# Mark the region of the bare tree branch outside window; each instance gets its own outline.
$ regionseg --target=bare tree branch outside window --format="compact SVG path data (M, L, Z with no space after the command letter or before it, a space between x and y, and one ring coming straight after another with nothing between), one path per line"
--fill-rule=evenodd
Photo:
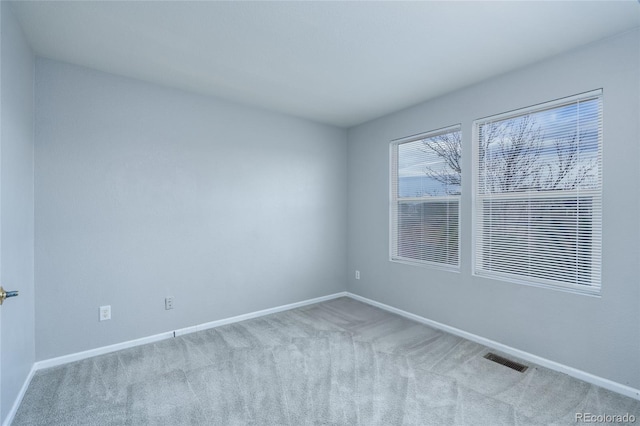
M597 166L596 159L580 158L579 141L588 138L586 131L580 134L576 131L571 136L553 139L553 148L549 147L541 127L532 115L526 115L517 119L487 124L482 127L480 138L479 157L481 186L485 193L495 193L528 191L567 190L575 189L588 180L591 173ZM423 141L423 150L432 152L438 156L447 167L442 168L425 167L425 175L443 185L448 195L459 195L461 182L461 132L454 132L437 136Z
M443 160L445 167L438 169L429 166L425 167L425 175L444 185L445 191L448 195L460 195L461 175L461 132L450 132L423 140L423 149L426 151L431 151Z

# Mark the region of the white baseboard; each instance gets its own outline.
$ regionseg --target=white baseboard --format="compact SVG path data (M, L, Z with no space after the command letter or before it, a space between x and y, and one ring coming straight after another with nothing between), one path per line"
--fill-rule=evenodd
M31 369L21 388L19 393L16 398L2 425L3 426L9 426L13 421L21 402L34 375L36 371L35 363Z
M297 308L308 305L319 303L341 297L345 297L349 294L346 292L340 292L334 294L320 297L273 308L266 309L219 320L209 322L194 326L181 329L175 331L176 336L204 330L255 318L272 314Z
M179 329L137 339L106 346L36 362L35 369L38 370L52 367L129 348L155 342L173 337L208 329L263 316L284 311L341 297L347 296L347 291L334 294L306 300L276 307L253 312L184 328Z
M575 368L567 366L503 344L448 325L437 322L420 316L382 303L351 293L347 292L347 296L354 299L399 315L446 332L483 345L513 356L536 364L558 372L564 373L570 376L632 398L640 400L640 390Z
M155 342L173 337L173 332L165 332L141 338L106 346L53 358L48 359L36 362L35 364L36 370L45 369L97 356L133 347Z

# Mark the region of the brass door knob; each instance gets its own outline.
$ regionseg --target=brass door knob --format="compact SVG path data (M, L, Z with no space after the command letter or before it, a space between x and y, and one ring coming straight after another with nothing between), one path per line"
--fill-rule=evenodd
M5 291L0 285L0 305L2 305L5 299L18 296L18 291Z

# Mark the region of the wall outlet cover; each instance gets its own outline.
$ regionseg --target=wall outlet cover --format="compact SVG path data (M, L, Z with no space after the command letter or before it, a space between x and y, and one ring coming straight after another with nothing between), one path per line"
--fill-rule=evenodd
M100 317L99 315L99 320L101 321L110 320L111 318L111 308L110 304L105 306L101 306L99 309Z
M165 310L168 310L173 309L173 297L169 297L165 298Z

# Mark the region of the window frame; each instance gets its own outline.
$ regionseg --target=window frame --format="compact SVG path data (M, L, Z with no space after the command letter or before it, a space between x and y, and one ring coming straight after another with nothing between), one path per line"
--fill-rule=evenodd
M462 140L462 124L453 125L417 134L392 140L389 146L389 159L390 163L389 190L389 259L391 262L443 270L453 272L460 272L461 262L461 229L462 180L461 178L460 194L456 195L431 196L409 197L400 197L398 193L399 178L398 173L398 156L397 152L399 145L414 142L439 136L447 133L460 132ZM398 255L398 239L396 235L398 222L397 213L399 209L397 207L402 200L409 201L441 202L450 200L452 199L457 200L458 206L457 219L458 217L457 230L458 239L457 246L457 264L452 264L405 257Z
M602 88L582 93L474 120L472 131L472 206L472 276L494 279L519 284L594 296L600 296L602 287L602 268L603 178L604 102ZM549 110L582 101L587 101L591 99L598 99L599 114L598 115L599 123L597 153L597 168L598 189L556 190L536 191L525 191L521 193L513 193L507 192L500 194L480 195L480 126L487 123L507 120L542 111ZM594 242L592 237L590 247L591 258L595 265L595 272L592 264L592 274L591 285L578 284L529 276L496 271L486 271L481 264L481 252L483 236L479 230L485 217L480 210L483 200L488 199L500 201L512 199L524 199L526 194L529 200L570 199L575 198L579 200L583 196L592 197L591 202L596 204L599 216L594 218L598 220L591 224L592 228L591 234L596 233L599 238Z

